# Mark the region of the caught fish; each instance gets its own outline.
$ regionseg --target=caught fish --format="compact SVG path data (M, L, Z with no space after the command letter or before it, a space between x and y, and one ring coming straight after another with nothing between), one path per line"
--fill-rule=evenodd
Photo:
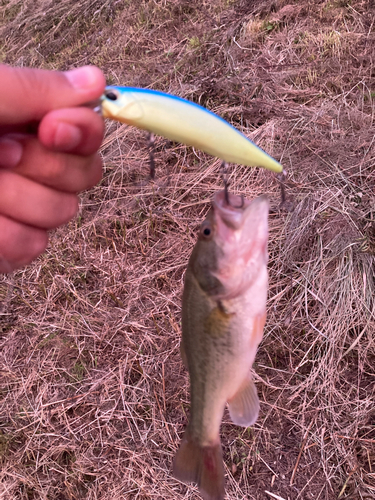
M173 95L153 90L138 88L108 86L102 98L100 106L104 118L110 118L162 136L171 140L195 147L225 161L251 166L258 166L278 172L283 170L280 164L227 122L205 108L192 102Z
M259 399L250 371L262 336L266 315L266 303L268 284L267 260L268 224L268 199L263 195L251 201L221 191L214 196L211 210L201 226L198 240L191 255L185 277L182 305L182 331L181 354L190 376L190 420L174 461L173 470L174 476L182 481L197 483L203 498L207 500L224 500L224 472L219 431L225 406L227 402L231 419L235 424L245 427L252 425L257 420L259 409Z

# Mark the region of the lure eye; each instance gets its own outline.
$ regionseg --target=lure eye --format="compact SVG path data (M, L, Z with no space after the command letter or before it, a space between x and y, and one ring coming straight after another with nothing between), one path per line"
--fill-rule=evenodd
M107 90L109 91L105 91L105 94L106 98L112 101L116 101L118 98L118 94L112 90Z

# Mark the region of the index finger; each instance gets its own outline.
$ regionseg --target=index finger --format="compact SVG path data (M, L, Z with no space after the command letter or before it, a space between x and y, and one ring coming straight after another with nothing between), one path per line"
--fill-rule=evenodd
M18 125L40 120L48 112L55 109L78 106L98 98L103 93L105 86L105 79L103 73L97 68L93 66L87 66L64 72L25 68L12 67L5 65L0 65L0 125Z

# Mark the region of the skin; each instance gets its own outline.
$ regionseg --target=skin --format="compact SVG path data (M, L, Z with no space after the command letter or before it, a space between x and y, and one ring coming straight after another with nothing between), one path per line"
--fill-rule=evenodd
M102 177L102 164L97 152L102 140L104 127L102 118L91 110L80 106L101 96L105 86L104 76L98 68L92 67L79 68L66 72L57 72L26 68L15 68L0 64L0 272L8 273L29 263L45 250L48 242L48 231L68 222L78 211L78 193L95 185Z

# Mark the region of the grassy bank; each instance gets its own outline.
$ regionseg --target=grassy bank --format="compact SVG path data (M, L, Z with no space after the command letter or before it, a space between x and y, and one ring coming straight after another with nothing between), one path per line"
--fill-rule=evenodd
M273 173L237 166L230 168L231 189L250 198L265 192L270 198L270 288L267 327L254 365L261 404L260 420L250 429L235 427L225 413L222 430L228 499L271 499L310 500L375 498L374 322L375 188L374 159L374 6L370 0L290 1L201 0L82 1L2 0L0 7L0 60L8 64L63 69L91 63L104 69L109 83L156 88L196 101L224 117L282 163L287 170L286 201L281 207L280 183ZM179 356L181 291L188 258L213 193L222 188L219 160L157 137L156 143L156 181L149 181L147 139L144 133L109 122L102 149L105 171L101 185L83 194L78 219L54 232L47 252L26 269L0 278L0 499L32 500L199 499L196 489L179 483L171 477L171 463L186 423L189 409L188 378Z

